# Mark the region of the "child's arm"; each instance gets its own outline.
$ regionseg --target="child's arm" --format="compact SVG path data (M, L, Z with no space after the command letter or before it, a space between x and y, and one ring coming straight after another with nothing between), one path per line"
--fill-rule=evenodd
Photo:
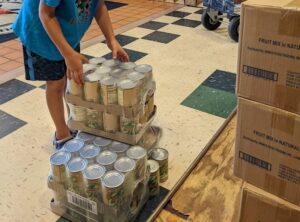
M49 36L60 52L64 58L67 66L67 74L68 78L73 78L75 82L79 84L83 84L84 80L83 79L83 68L82 64L87 62L87 59L81 54L76 52L68 43L65 38L63 34L60 26L55 16L55 8L47 5L40 1L39 12L39 16L41 20L43 25Z
M104 0L100 0L100 2L96 12L95 18L107 41L107 46L111 49L112 53L114 59L118 58L119 59L123 62L128 61L129 59L128 55L120 45L116 39L113 30L111 22L109 16L108 11L104 2Z

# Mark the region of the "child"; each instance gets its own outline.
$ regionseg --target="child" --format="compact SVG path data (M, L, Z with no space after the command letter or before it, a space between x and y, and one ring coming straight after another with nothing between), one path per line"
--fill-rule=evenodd
M112 52L113 58L118 58L123 62L128 61L128 56L117 41L114 35L108 12L103 0L24 0L19 14L13 26L14 31L20 39L23 45L24 61L27 80L42 80L46 81L46 96L48 108L56 128L54 143L56 149L60 149L66 141L70 140L73 136L66 123L64 112L64 96L66 88L66 82L67 78L72 79L79 84L83 84L83 65L87 60L80 52L79 44L82 37L89 27L94 16L107 41L108 46Z

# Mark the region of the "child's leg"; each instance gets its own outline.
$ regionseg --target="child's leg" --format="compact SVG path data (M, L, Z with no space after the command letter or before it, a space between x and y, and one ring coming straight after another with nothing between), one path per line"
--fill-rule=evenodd
M70 131L66 123L64 109L64 99L66 82L66 78L63 78L59 80L49 81L46 82L47 87L46 92L46 96L48 108L56 128L56 139L60 140L66 138L70 136Z

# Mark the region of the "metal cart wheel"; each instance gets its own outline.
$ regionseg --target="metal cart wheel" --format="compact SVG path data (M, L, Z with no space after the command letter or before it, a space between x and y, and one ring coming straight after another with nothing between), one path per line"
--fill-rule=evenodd
M203 12L201 19L201 21L204 27L208 30L215 30L220 27L220 26L222 23L222 19L217 18L223 13L216 11L215 11L211 9L205 9Z
M230 22L228 28L228 32L231 39L237 42L239 41L240 21L240 17L238 16L234 17L230 20Z

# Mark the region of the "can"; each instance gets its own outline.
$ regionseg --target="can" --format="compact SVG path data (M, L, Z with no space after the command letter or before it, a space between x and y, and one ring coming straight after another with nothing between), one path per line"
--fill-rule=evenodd
M136 165L135 161L127 157L121 157L114 163L114 167L117 171L122 173L125 175L124 188L124 193L125 197L129 198L132 196L134 185L136 180L135 175L135 171Z
M104 78L100 80L101 86L101 100L102 100L104 105L117 104L118 102L117 89L116 82L117 84L117 79L110 76Z
M145 94L147 86L146 88L146 78L145 74L134 71L132 72L131 72L127 75L128 79L133 80L131 81L137 82L138 87L138 91L139 101L142 100L144 94Z
M78 132L77 137L76 135L76 139L82 140L83 142L87 144L88 143L92 143L96 137L94 135L82 132Z
M108 150L104 150L106 151L103 151L98 155L96 159L97 163L105 167L107 171L110 170L112 170L114 168L114 164L117 159L117 154L112 152Z
M83 172L86 168L88 164L87 160L83 159L80 157L75 157L70 160L67 165L69 181L69 189L74 192L80 195L85 197L85 185L83 176Z
M107 150L109 146L112 142L112 140L100 137L96 137L94 141L93 142L94 145L100 147L102 151L103 150Z
M120 129L122 133L129 135L136 135L138 133L139 129L139 115L135 116L137 117L128 118L124 116L121 116L120 119Z
M110 74L110 76L111 76L117 79L118 80L120 80L126 78L125 70L124 70L120 68L117 68L113 70Z
M140 64L142 65L137 65L134 70L141 73L145 75L146 81L146 85L150 84L152 82L153 78L153 71L152 66L145 64Z
M100 103L100 86L99 82L101 78L101 76L95 72L91 74L85 76L84 89L84 97L86 101L97 103Z
M70 115L71 119L75 120L73 121L85 122L86 120L86 108L84 107L78 106L68 103L68 104L70 111Z
M67 183L66 166L68 162L71 158L71 154L69 152L63 151L58 151L54 153L50 158L51 167L53 179L55 182L60 183L66 185Z
M130 145L123 143L115 141L113 141L110 145L108 149L112 152L116 153L118 156L119 157L126 156L126 152L130 146Z
M69 93L72 95L77 96L82 98L83 96L83 85L78 84L73 80L75 79L71 79L70 81L69 79Z
M118 131L119 131L120 127L120 125L119 116L105 112L103 114L103 125L104 131L112 133L114 133Z
M105 63L106 59L103 57L97 57L93 58L89 60L89 64L90 64L94 65L99 66L103 64L104 61Z
M157 161L153 160L149 160L148 159L147 164L149 167L150 171L150 175L148 183L149 193L150 196L154 196L158 194L159 194L160 188L159 182L160 180L160 170L159 163Z
M120 68L124 70L124 73L127 74L133 71L136 66L137 65L133 62L124 62L120 64Z
M139 91L137 82L135 82L129 79L122 79L124 80L120 80L117 84L118 90L118 104L122 106L128 107L133 106L137 104L139 100L138 89Z
M82 158L87 160L89 164L97 163L96 162L96 158L99 154L101 151L100 147L98 147L92 144L88 144L84 146L80 151L80 155Z
M84 75L86 75L94 72L97 67L95 64L83 64L83 71Z
M168 160L169 154L167 150L162 148L156 148L151 150L150 151L150 158L157 161L159 163L160 171L160 183L162 183L168 180Z
M147 165L147 151L143 148L139 146L134 146L130 148L126 151L127 157L128 157L136 161L136 175L137 179L143 179L146 177Z
M123 200L124 194L124 187L123 189L125 178L124 174L121 173L113 170L114 171L109 171L103 176L102 183L103 203L111 207L116 207L120 206Z
M98 164L90 164L84 171L84 176L86 184L86 190L87 198L97 202L102 202L102 194L101 196L102 187L101 180L104 175L106 171L105 167L102 166Z
M72 154L70 155L73 157L79 157L79 152L84 146L84 142L81 140L77 139L74 139L70 140L64 144L63 149L68 152Z
M121 62L119 60L113 59L108 59L110 60L106 60L105 63L104 61L102 65L107 67L111 67L109 68L113 69L117 68L120 64Z
M147 121L151 118L154 112L155 107L154 104L154 93L149 95L147 95L147 107L146 111Z
M111 74L112 69L108 67L104 66L99 66L101 67L96 68L95 73L98 73L96 74L100 75L100 80L105 77L109 76L110 72Z
M87 107L86 112L86 126L93 129L103 129L103 113L99 111L92 109L88 109Z

